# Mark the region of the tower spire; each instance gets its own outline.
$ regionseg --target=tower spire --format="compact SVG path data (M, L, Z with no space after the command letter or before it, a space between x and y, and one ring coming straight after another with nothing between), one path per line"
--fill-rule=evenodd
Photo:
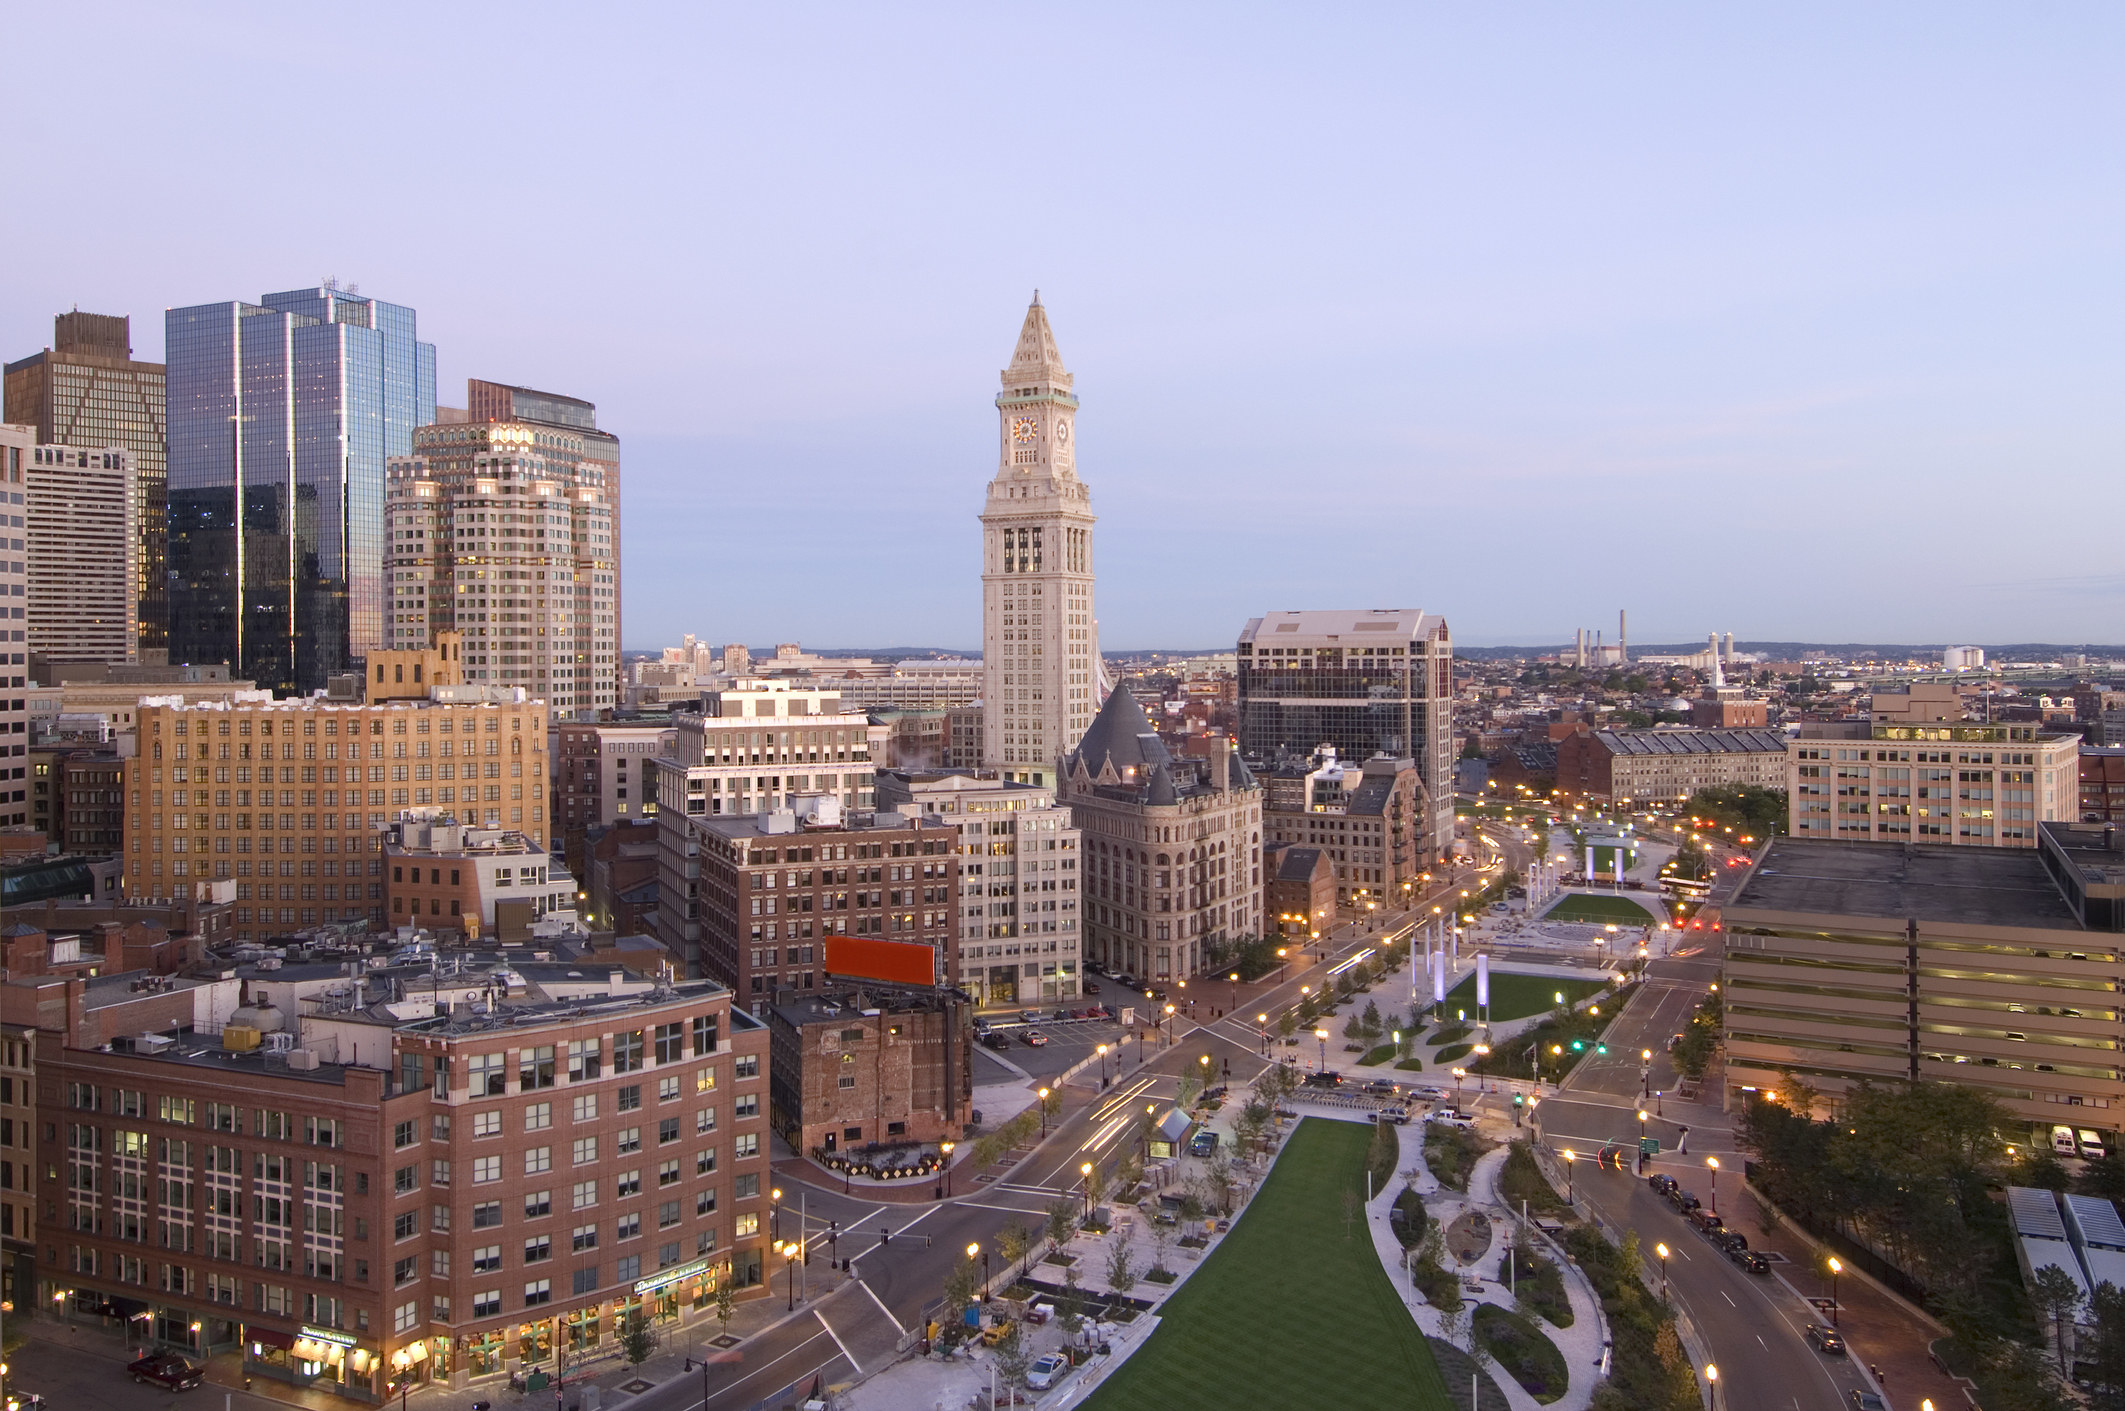
M1036 290L1022 326L1009 367L1002 372L1001 381L1006 388L1044 382L1065 390L1070 386L1070 376L1064 364L1044 307Z

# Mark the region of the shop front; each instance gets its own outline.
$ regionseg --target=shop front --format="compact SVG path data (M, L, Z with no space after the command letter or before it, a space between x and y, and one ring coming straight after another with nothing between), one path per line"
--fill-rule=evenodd
M389 1374L384 1386L384 1398L403 1397L408 1392L431 1382L448 1385L452 1358L452 1340L446 1335L429 1339L417 1339L391 1352L388 1358Z
M255 1324L244 1328L244 1372L264 1376L296 1386L310 1387L361 1400L374 1401L380 1398L377 1386L379 1357L353 1336L337 1330L305 1326L293 1334Z

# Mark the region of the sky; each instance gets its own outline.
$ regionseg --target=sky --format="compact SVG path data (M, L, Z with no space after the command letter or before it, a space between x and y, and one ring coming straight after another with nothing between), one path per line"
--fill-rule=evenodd
M998 448L992 398L1035 287L1081 396L1078 467L1094 496L1101 643L1109 649L1229 647L1247 618L1278 608L1419 607L1443 614L1464 644L1554 643L1630 609L1633 641L1682 641L1716 629L1748 641L2121 641L2125 331L2125 9L2112 4L1450 5L381 5L28 6L8 18L10 191L0 357L35 352L64 308L132 314L136 357L161 357L161 309L309 285L329 275L417 311L449 405L473 376L588 397L623 441L625 646L704 639L821 646L978 645L979 511Z

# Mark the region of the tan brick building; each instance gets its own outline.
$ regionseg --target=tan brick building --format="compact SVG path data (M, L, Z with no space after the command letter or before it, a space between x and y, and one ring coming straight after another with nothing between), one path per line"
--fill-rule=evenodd
M165 898L189 892L202 880L234 880L236 938L248 942L321 922L364 919L381 926L387 919L382 832L402 808L434 805L457 810L460 820L522 832L538 846L548 846L547 713L545 704L510 690L444 686L429 701L357 706L318 699L185 703L148 698L138 710L139 755L126 763L125 894L130 898Z
M944 992L867 985L798 997L768 1006L774 1125L796 1151L809 1154L849 1153L872 1147L897 1147L961 1139L972 1114L972 1033L965 1005Z
M1770 730L1655 729L1631 731L1596 730L1567 734L1557 742L1557 794L1614 804L1669 805L1683 802L1702 788L1749 786L1783 789L1786 782L1784 734Z

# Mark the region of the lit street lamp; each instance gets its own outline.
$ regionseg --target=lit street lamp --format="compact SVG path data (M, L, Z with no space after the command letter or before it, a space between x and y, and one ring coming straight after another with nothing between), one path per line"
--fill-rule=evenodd
M771 1242L779 1244L779 1203L782 1197L782 1193L779 1188L771 1188L770 1194L771 1206Z
M1669 1248L1663 1243L1656 1243L1656 1254L1660 1261L1662 1276L1662 1284L1661 1297L1663 1303L1668 1301L1668 1260L1670 1252Z
M1637 1117L1640 1124L1640 1135L1638 1169L1642 1173L1647 1162L1645 1142L1646 1138L1646 1124L1650 1115L1642 1108L1637 1111Z
M1103 1089L1107 1084L1106 1055L1108 1051L1108 1045L1101 1044L1095 1049L1101 1063L1101 1085Z
M1720 1162L1716 1156L1706 1156L1706 1162L1711 1174L1711 1194L1710 1211L1713 1215L1717 1215L1717 1179L1720 1167Z
M1716 1364L1708 1363L1705 1370L1705 1374L1707 1385L1711 1393L1711 1411L1717 1411L1718 1403L1718 1371Z
M1575 1170L1576 1154L1574 1150L1568 1148L1561 1152L1567 1167L1567 1181L1568 1185L1567 1196L1568 1204L1575 1204L1575 1200L1573 1179Z
M1835 1256L1828 1258L1827 1265L1831 1275L1831 1312L1833 1327L1838 1325L1837 1281L1842 1269L1841 1263Z
M1455 1084L1455 1109L1459 1109L1461 1105L1461 1089L1462 1081L1466 1075L1466 1068L1455 1066L1451 1071Z
M1315 1029L1314 1034L1319 1044L1320 1058L1319 1071L1325 1074L1326 1070L1325 1045L1329 1034L1325 1027Z
M1232 1008L1237 1009L1237 987L1240 977L1237 971L1233 971L1228 977L1233 986L1232 999Z
M796 1241L790 1241L780 1247L786 1261L788 1296L787 1307L789 1311L794 1311L794 1295L797 1259L801 1249Z
M981 1254L983 1266L983 1289L982 1300L985 1304L990 1299L989 1276L989 1262L987 1253L977 1242L970 1242L966 1249L967 1256L971 1264L977 1254Z
M940 1142L940 1152L944 1162L945 1178L945 1196L950 1197L951 1193L952 1171L951 1156L957 1144L949 1140Z
M1269 1037L1267 1028L1268 1020L1268 1015L1264 1012L1257 1015L1260 1035L1262 1042L1264 1056L1268 1057L1269 1047Z
M1042 1139L1046 1138L1048 1126L1048 1107L1051 1091L1048 1087L1042 1086L1037 1091L1040 1107L1042 1123L1041 1127Z
M1082 1164L1080 1169L1084 1184L1085 1204L1085 1217L1088 1222L1092 1215L1092 1198L1091 1185L1094 1168L1092 1163L1088 1161Z

